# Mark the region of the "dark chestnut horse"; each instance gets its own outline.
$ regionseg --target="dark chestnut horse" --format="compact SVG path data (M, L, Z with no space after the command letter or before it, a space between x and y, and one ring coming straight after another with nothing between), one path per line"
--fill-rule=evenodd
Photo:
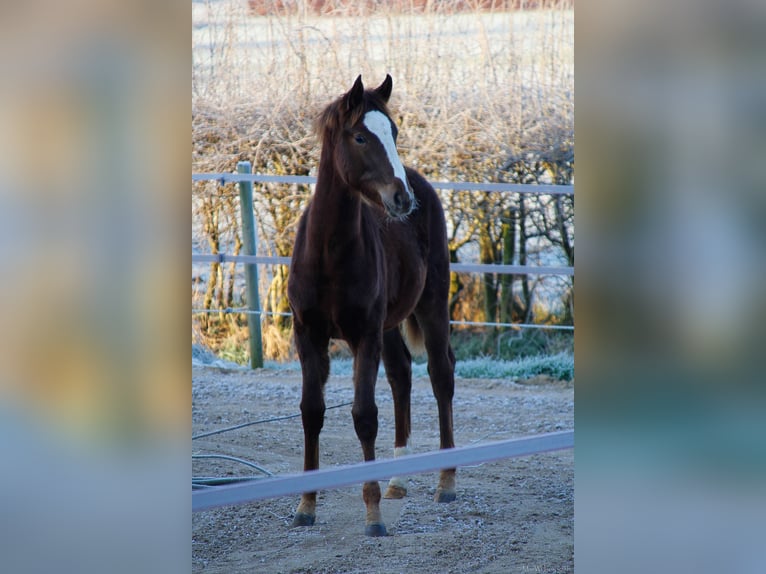
M381 356L392 392L395 412L395 455L406 454L410 428L411 356L399 327L404 323L408 342L427 350L429 375L438 405L441 448L453 448L452 402L454 391L454 355L449 343L448 293L449 263L445 219L438 195L420 174L402 165L396 150L397 128L386 107L393 87L390 75L375 90L365 90L360 75L349 92L330 104L317 118L316 129L322 145L316 189L298 227L288 282L288 295L293 314L295 343L301 363L303 379L301 409L305 441L304 470L313 470L319 467L319 437L325 414L324 388L330 369L328 346L331 338L345 340L354 354L352 416L365 461L374 460L378 424L375 387ZM366 535L387 535L379 507L381 492L378 481L365 483L362 490L366 509ZM293 521L295 527L315 524L316 492L303 493ZM455 500L455 468L441 471L435 499L441 503ZM406 493L406 481L395 476L389 483L386 498L402 498Z

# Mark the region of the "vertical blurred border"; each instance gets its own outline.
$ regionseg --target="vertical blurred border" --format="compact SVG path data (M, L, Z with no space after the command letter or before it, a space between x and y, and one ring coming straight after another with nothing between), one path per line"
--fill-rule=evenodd
M0 552L5 572L187 572L191 570L189 489L190 367L188 287L189 253L190 71L190 2L41 1L5 3L0 8L0 338Z
M766 509L766 373L764 360L766 316L766 39L766 3L739 1L612 2L584 0L576 5L576 153L578 164L576 226L578 231L576 369L576 446L575 563L577 572L766 572L762 518Z

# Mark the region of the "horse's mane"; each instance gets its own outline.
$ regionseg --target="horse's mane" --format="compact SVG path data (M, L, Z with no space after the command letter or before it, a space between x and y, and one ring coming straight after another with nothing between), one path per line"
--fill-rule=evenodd
M375 90L364 90L363 105L356 106L352 111L347 109L347 100L348 94L344 94L331 103L317 115L314 121L314 131L320 142L332 140L335 134L345 126L355 125L367 111L378 110L390 117L390 113L386 103Z

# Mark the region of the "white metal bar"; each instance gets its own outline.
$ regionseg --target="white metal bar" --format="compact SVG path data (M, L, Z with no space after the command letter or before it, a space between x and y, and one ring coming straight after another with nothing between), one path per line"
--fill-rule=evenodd
M517 323L502 323L490 322L468 321L450 321L450 325L475 326L484 326L507 327L515 328L519 329L524 328L532 328L556 330L574 330L574 326L570 325L557 325L539 324Z
M574 267L560 266L540 266L518 265L486 264L460 263L450 263L450 270L455 272L480 273L513 274L542 275L574 275ZM278 264L289 265L292 259L288 257L254 256L242 255L232 255L221 253L219 254L192 254L192 262L200 263L209 262L225 263L229 262L267 264Z
M509 327L517 329L527 328L531 328L555 330L574 330L574 326L570 325L529 324L527 323L505 323L491 322L469 321L459 321L451 320L450 325L473 326L482 326ZM221 309L214 308L208 309L192 309L192 314L215 314L219 313L228 314L251 314L265 316L284 316L289 317L293 314L289 312L252 311L245 307L240 307L234 308L229 307Z
M430 181L433 188L460 191L506 192L557 195L574 195L574 185L521 184L486 182L450 182ZM202 181L213 180L222 183L237 183L245 181L265 183L306 184L316 184L316 176L282 176L258 174L218 173L193 173L191 181Z
M263 256L233 255L223 253L217 254L192 254L192 262L200 262L198 263L213 262L223 263L230 262L265 264L280 264L289 265L291 261L291 257Z
M543 275L574 275L574 267L558 266L540 266L518 265L490 264L456 263L450 263L450 271L458 272L479 273L512 274Z
M568 430L465 447L442 450L320 470L259 480L248 483L206 489L192 493L192 508L194 512L221 506L232 505L262 499L315 491L388 478L397 475L408 475L436 471L441 469L472 465L495 460L565 449L574 448L574 430Z
M316 183L316 177L310 176L282 176L258 174L218 173L196 173L192 175L192 181L200 181L215 180L222 184L227 183L237 183L245 181L264 183L305 184L312 184Z
M523 184L478 182L448 182L432 181L431 184L434 188L461 191L509 192L538 194L561 195L574 195L574 185Z
M236 308L227 307L221 309L217 308L203 309L192 309L192 314L215 314L219 313L228 314L242 314L266 316L279 316L292 317L292 312L279 312L265 311L261 310L257 311L251 310L246 307L234 307Z

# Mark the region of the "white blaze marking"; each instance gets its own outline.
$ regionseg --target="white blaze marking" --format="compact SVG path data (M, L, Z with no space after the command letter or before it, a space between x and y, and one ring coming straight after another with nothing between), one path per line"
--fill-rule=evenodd
M365 114L363 122L367 129L377 137L385 149L388 159L394 171L395 177L401 180L411 200L412 198L412 193L408 184L405 171L397 152L389 119L386 115L379 111L370 111Z

